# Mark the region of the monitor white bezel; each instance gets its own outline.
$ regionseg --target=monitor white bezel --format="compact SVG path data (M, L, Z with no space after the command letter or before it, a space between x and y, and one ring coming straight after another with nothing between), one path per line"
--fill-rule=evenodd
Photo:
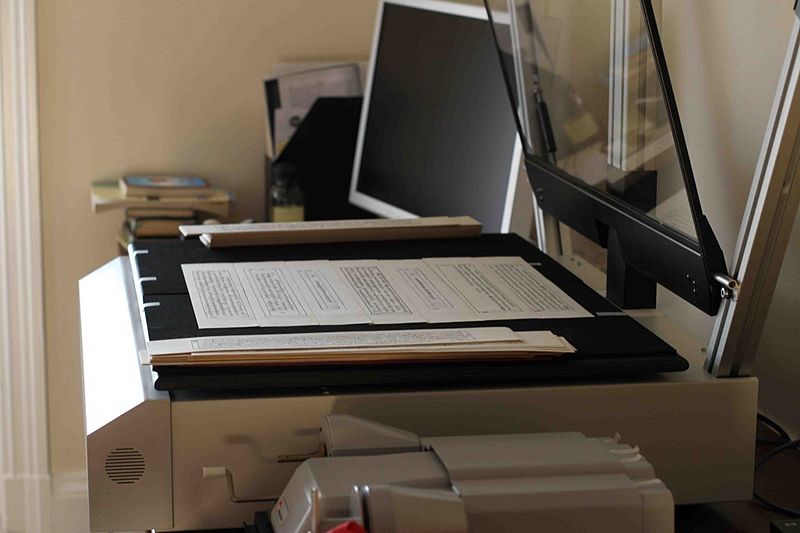
M357 190L366 125L369 111L372 87L385 5L389 4L483 20L489 21L484 7L434 0L381 0L378 7L364 94L350 185L349 199L350 203L384 218L416 218L420 216ZM515 134L515 140L509 172L500 231L505 233L510 232L512 211L519 172L522 150L522 145L518 134ZM503 12L494 21L509 24L509 16Z

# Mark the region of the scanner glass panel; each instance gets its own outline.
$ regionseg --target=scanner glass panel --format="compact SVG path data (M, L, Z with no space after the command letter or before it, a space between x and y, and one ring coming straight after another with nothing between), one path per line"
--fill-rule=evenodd
M512 38L503 38L503 32L497 32L503 63L518 116L526 155L556 167L592 187L619 198L635 209L697 241L694 222L685 185L684 170L677 150L641 5L638 0L560 0L556 2L533 0L511 0L508 5L495 10L495 21L510 16L512 20Z

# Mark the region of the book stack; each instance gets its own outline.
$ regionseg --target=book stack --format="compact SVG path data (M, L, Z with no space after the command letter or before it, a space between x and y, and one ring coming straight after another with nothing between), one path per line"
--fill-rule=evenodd
M174 237L179 235L178 227L185 224L196 224L198 220L198 214L196 210L179 208L132 208L126 210L126 219L123 226L124 241L126 246L133 238L164 237Z
M206 180L198 177L170 176L126 176L115 181L99 181L92 184L91 191L92 210L96 213L112 209L125 209L125 220L117 238L120 245L126 247L133 239L155 237L179 237L178 226L189 224L195 224L207 217L225 218L228 214L233 197L230 193L222 189L210 187Z

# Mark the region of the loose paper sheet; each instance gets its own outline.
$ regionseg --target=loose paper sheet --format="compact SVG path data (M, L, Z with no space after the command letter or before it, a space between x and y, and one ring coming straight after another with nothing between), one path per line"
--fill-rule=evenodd
M182 268L199 329L211 328L240 327L258 326L259 322L251 306L235 268L233 264L221 264L183 264Z
M519 257L480 257L478 258L436 258L424 260L436 271L467 301L484 320L574 318L591 317L592 315L533 267Z
M299 326L307 325L432 323L522 319L578 318L593 316L520 257L458 257L415 260L385 260L269 262L182 265L199 328Z
M398 284L380 261L359 260L361 261L332 261L331 263L360 301L362 306L373 323L379 324L410 323L426 322L425 317L419 313L411 303L412 298L407 287Z
M422 260L380 261L381 268L390 280L397 286L402 288L403 292L429 323L470 321L475 319L475 312L456 292L451 286L438 275Z
M371 320L361 307L356 297L328 261L285 262L286 267L296 281L303 297L320 325L345 324L370 324Z
M478 320L495 320L515 318L530 318L525 314L523 306L507 291L502 288L476 258L438 258L425 260L473 309L479 316Z
M583 318L593 316L556 285L520 257L484 257L476 258L476 262L496 280L498 285L510 294L512 298L516 299L526 312L533 314L532 318Z
M235 269L244 287L244 291L252 305L261 326L319 325L315 315L309 310L297 284L284 262L254 262L252 263L235 263Z

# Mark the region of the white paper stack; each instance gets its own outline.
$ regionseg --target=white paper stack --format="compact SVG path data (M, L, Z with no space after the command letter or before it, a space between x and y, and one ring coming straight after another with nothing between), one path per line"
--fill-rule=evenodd
M483 360L520 360L536 358L549 358L576 351L567 341L549 331L516 332L504 327L481 328L422 329L381 331L363 331L240 336L203 337L147 342L148 350L142 353L142 364L162 365L278 365L390 363L429 362Z

